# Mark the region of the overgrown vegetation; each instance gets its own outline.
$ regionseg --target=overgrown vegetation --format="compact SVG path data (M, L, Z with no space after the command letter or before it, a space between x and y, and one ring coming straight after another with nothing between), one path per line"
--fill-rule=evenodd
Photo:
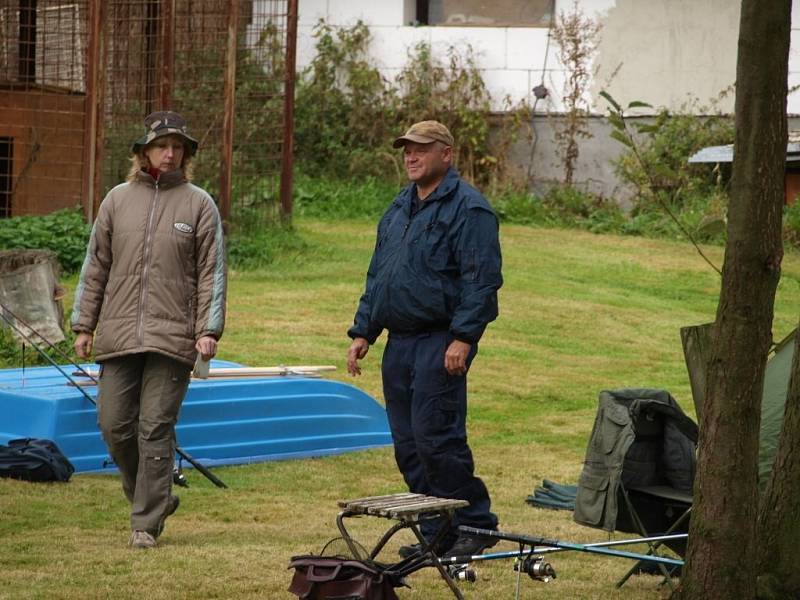
M480 185L491 186L508 176L507 151L510 143L519 133L525 120L526 108L509 106L512 124L490 137L491 98L476 65L474 53L469 46L464 51L452 46L447 49L444 62L432 52L429 43L421 42L411 49L405 66L393 83L384 77L368 57L369 28L360 21L352 27L335 28L321 20L315 28L316 55L297 83L295 135L298 165L302 171L320 176L340 178L380 177L401 185L405 178L400 155L390 147L392 139L414 122L426 119L437 119L447 124L456 141L454 156L462 175Z
M75 273L81 268L91 227L87 225L79 208L61 209L45 216L22 216L3 219L0 229L0 250L19 249L49 249L56 253L62 269L65 273Z
M608 119L612 129L611 136L627 148L614 163L620 178L636 187L637 191L631 217L630 226L645 225L647 231L661 234L664 228L675 231L692 243L712 268L721 273L720 268L707 258L697 243L701 241L722 242L726 232L725 219L727 200L727 178L722 176L720 167L707 164L689 164L689 157L706 146L726 144L733 138L733 120L726 116L698 117L689 115L689 106L684 106L683 114L674 115L664 108L660 109L652 122L632 120L628 117L633 109L653 108L645 102L632 101L625 108L606 92L600 92L609 105ZM694 112L707 112L696 107Z
M18 368L22 366L46 366L53 363L28 344L24 344L12 334L11 329L4 324L0 322L0 368ZM65 364L64 354L74 362L80 362L73 349L74 335L67 327L65 334L65 340L54 345L56 349L51 348L38 339L34 340L43 352L53 361L59 364Z

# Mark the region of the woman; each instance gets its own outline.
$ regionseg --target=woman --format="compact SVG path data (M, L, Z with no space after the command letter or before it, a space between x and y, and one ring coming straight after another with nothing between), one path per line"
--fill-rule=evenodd
M76 332L75 351L86 360L94 347L96 361L101 365L98 399L98 424L121 476L124 493L132 505L130 546L137 548L155 548L166 518L176 510L180 500L171 494L175 439L175 424L197 354L206 360L214 356L224 327L226 276L222 222L211 196L189 182L190 163L199 143L188 134L185 121L178 113L163 111L150 114L145 120L146 134L133 145L132 169L126 182L112 189L101 204L92 232L77 288L72 316L72 329Z

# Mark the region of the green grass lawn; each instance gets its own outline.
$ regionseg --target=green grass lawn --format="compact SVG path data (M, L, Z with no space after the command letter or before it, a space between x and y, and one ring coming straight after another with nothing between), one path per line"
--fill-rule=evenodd
M600 390L624 387L666 388L692 414L688 379L682 357L679 327L714 320L720 279L687 244L506 225L502 229L505 283L500 296L500 318L488 328L470 374L470 438L479 474L488 485L503 530L583 542L606 540L608 534L573 524L570 513L531 509L523 500L543 478L573 483L578 477ZM291 598L286 589L292 574L286 567L292 555L318 551L336 532L337 500L405 490L389 448L340 456L217 469L230 489L218 490L198 474L188 471L191 487L181 491L181 509L169 520L159 548L146 553L128 550L128 509L115 476L80 475L64 486L0 480L0 598L170 598ZM281 259L264 272L230 273L228 327L218 357L252 365L337 364L335 378L354 383L380 400L380 340L365 359L363 377L354 381L344 372L347 336L374 240L374 222L301 220L296 224L310 252ZM665 595L658 578L638 575L617 591L613 585L631 564L625 560L574 553L549 555L559 577L547 585L523 578L521 598L657 598ZM479 564L477 583L462 585L467 599L513 598L517 579L509 560ZM800 259L789 253L778 293L774 338L781 339L796 324L800 302ZM413 588L399 591L402 599L435 600L453 597L430 568L409 578ZM361 518L352 527L365 546L376 540L389 521ZM722 263L722 248L705 248L718 265Z

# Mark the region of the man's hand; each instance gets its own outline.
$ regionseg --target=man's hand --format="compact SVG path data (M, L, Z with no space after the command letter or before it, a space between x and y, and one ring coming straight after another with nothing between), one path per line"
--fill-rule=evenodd
M93 344L93 334L84 332L79 332L74 343L74 349L79 358L84 359L88 359L91 355Z
M445 354L445 368L450 375L464 375L467 371L467 366L466 362L471 348L470 344L455 339L448 347Z
M217 340L211 336L201 336L196 342L195 346L198 352L200 353L202 360L207 361L215 356L217 348Z
M357 337L353 341L348 350L347 357L347 369L349 374L353 376L361 375L361 369L358 364L358 360L363 359L366 355L369 349L369 342L364 338Z

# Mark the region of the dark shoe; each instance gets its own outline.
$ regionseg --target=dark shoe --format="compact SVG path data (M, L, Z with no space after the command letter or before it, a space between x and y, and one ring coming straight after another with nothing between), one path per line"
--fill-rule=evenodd
M406 559L421 553L422 546L421 542L413 544L401 546L398 551L399 555L404 559ZM446 537L445 539L439 542L434 550L434 553L439 556L444 555L453 544L455 542L455 538Z
M163 532L165 524L166 518L170 516L175 513L178 508L180 504L180 497L173 495L171 495L168 501L167 508L165 513L161 519L158 526L157 535L154 537L159 537Z
M487 537L475 537L467 535L460 535L452 547L444 555L448 557L459 556L472 556L481 554L485 550L496 545L499 540L495 538Z

